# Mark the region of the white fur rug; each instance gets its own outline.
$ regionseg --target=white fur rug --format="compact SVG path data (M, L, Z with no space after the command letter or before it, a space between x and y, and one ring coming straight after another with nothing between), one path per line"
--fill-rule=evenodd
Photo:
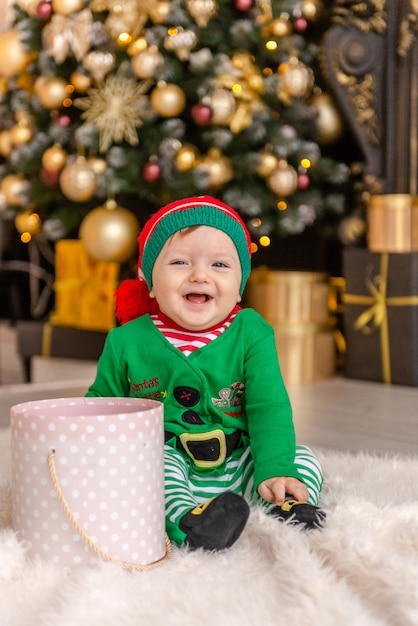
M173 549L172 559L155 569L131 573L111 564L99 563L95 568L80 568L69 573L47 562L30 562L25 556L25 548L10 528L10 472L9 431L0 431L0 626L191 626L195 624L202 626L345 626L416 626L418 622L418 460L320 452L326 479L322 503L328 513L326 527L321 531L306 533L267 517L259 510L253 511L247 527L238 542L227 552L215 554Z

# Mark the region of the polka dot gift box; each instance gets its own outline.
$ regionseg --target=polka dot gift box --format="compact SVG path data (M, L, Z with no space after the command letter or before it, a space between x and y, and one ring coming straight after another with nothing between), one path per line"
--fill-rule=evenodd
M169 554L165 531L163 456L164 431L163 422L163 405L158 401L129 398L89 398L79 397L27 402L11 407L13 528L29 546L28 557L39 557L63 566L91 565L101 557L109 561L116 561L127 568L143 569L159 562Z

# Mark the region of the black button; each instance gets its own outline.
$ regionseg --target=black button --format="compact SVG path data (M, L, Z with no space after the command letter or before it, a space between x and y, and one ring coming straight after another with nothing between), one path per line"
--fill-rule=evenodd
M196 389L189 387L183 386L179 386L174 389L174 396L177 401L183 406L187 407L191 407L195 405L199 402L200 398L200 392Z
M185 423L192 424L203 424L204 422L196 412L191 410L186 410L182 415L182 419Z

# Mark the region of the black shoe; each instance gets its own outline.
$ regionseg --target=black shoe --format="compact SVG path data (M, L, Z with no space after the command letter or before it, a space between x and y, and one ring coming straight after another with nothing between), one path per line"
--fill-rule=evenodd
M250 510L246 501L240 496L231 492L225 492L219 496L201 505L190 511L182 517L179 526L182 531L186 533L186 545L192 548L203 548L207 550L220 550L231 547L239 537L247 522Z
M284 520L289 520L294 524L301 524L307 529L318 528L322 526L326 516L325 512L318 507L307 503L300 502L293 500L286 500L283 505L274 507L270 513L275 517Z

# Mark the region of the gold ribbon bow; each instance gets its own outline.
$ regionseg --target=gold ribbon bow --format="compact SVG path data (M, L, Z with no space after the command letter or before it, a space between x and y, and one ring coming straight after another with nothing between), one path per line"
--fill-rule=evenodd
M230 129L233 134L237 134L241 132L252 123L252 117L253 113L263 109L265 105L260 96L260 94L264 89L262 76L248 53L235 53L231 59L232 63L231 73L223 73L217 76L214 82L216 87L230 90L235 100L236 108L230 119L229 124Z
M79 62L86 54L91 46L91 40L90 38L93 21L93 17L90 9L86 9L77 14L74 14L69 17L59 14L54 14L50 22L44 29L42 34L44 47L48 55L53 57L57 64L63 63L71 51Z
M94 278L67 278L55 281L54 284L54 289L56 292L61 291L61 292L76 288L82 289L86 288L90 289L94 289L95 293L102 299L108 299L109 295L109 278L104 273L104 278L107 282L103 283L99 276ZM116 289L116 282L115 280L112 286ZM111 290L110 293L114 293Z
M391 384L391 371L390 356L389 333L387 310L388 306L418 306L418 295L414 296L387 296L387 279L389 263L389 253L382 253L380 259L380 273L372 281L369 277L365 282L371 295L365 295L345 294L343 298L345 303L370 305L364 312L359 315L355 322L354 327L356 330L360 330L365 334L369 334L380 327L380 336L382 359L382 370L384 383Z

